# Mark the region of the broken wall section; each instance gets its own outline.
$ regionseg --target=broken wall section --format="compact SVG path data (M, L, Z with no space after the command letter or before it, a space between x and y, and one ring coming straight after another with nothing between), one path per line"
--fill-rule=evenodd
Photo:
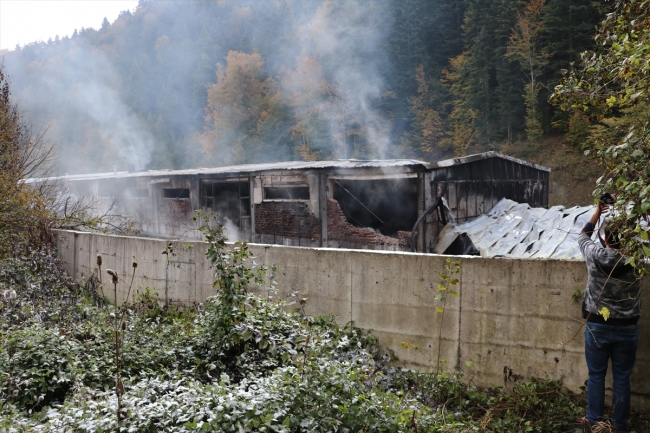
M364 246L381 246L396 250L410 248L410 232L402 231L398 232L398 238L383 235L368 227L364 228L356 227L349 223L338 202L334 199L328 199L327 206L327 214L328 246L335 247L358 248L364 248Z
M321 222L311 211L307 203L299 202L282 201L280 202L264 202L255 205L256 225L256 233L260 235L260 243L281 244L295 246L320 246L321 230ZM385 236L371 228L356 227L348 222L338 202L334 199L327 199L327 223L328 241L327 246L337 248L360 248L397 250L408 249L410 245L410 232L403 231L398 233L398 237Z

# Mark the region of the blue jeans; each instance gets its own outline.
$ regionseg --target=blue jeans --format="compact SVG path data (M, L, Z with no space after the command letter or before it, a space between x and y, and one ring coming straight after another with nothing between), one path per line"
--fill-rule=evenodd
M638 326L614 326L588 322L585 329L585 355L589 373L587 385L587 398L588 406L587 415L590 423L594 424L602 419L604 409L605 391L605 378L608 367L608 360L611 359L613 379L613 396L612 400L613 418L617 428L623 430L627 430L630 411L630 399L631 393L630 376L635 363L635 358L638 345Z

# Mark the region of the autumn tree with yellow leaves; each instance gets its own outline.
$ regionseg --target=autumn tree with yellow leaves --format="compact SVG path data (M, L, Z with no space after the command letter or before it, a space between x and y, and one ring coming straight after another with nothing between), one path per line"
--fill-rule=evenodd
M526 84L524 98L526 108L525 129L529 140L534 143L540 142L543 132L539 110L539 93L541 85L539 78L544 73L544 68L548 63L550 55L546 50L542 42L542 33L544 29L543 15L545 7L545 0L531 0L524 10L520 12L515 26L508 42L506 57L511 61L519 63L526 78Z
M278 151L278 142L287 137L290 131L281 120L285 115L276 81L267 76L261 55L257 53L248 54L231 50L226 57L226 65L220 64L217 69L217 82L208 88L206 114L206 130L201 139L203 155L208 161L217 165L229 165L241 163L245 161L254 162L256 154L260 157L266 152L265 159L271 153ZM270 141L268 137L275 137Z

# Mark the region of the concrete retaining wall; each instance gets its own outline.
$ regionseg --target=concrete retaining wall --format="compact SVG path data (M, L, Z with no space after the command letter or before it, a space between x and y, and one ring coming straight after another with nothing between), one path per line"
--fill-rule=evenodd
M583 262L533 259L500 259L472 257L454 257L463 264L458 298L449 297L439 340L442 315L435 312L437 290L446 256L395 252L306 248L250 244L258 264L278 264L277 283L282 297L297 289L308 298L306 312L313 315L333 314L341 324L352 321L356 327L369 330L408 367L429 371L434 370L438 360L438 345L448 368L462 370L481 386L504 386L504 368L513 369L508 387L516 380L547 376L552 379L562 379L569 388L577 392L587 378L580 315L581 303L572 301L572 294L586 287L586 270ZM104 268L116 269L123 278L132 276L132 261L138 262L134 286L140 290L149 287L174 300L198 302L213 294L211 271L204 255L206 244L193 242L193 247L186 251L187 242L175 243L176 255L169 260L162 253L168 241L144 238L112 236L57 230L58 250L70 273L77 279L86 277L96 270L96 254L102 254ZM637 410L650 410L650 383L642 379L644 370L650 369L650 321L647 314L640 322L641 338L633 380L633 407ZM123 302L127 292L120 285L117 302ZM401 343L409 343L420 347L416 350ZM470 360L474 367L465 366Z

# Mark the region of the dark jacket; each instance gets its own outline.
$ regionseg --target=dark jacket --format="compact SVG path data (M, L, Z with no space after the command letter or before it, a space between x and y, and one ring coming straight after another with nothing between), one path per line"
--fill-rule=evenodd
M634 267L625 264L625 259L618 250L603 247L590 239L593 227L589 222L577 240L587 265L588 273L588 280L583 305L583 310L598 315L601 308L606 307L610 312L610 317L615 319L619 318L625 319L639 316L641 311L641 295L640 291L641 283L640 277Z

